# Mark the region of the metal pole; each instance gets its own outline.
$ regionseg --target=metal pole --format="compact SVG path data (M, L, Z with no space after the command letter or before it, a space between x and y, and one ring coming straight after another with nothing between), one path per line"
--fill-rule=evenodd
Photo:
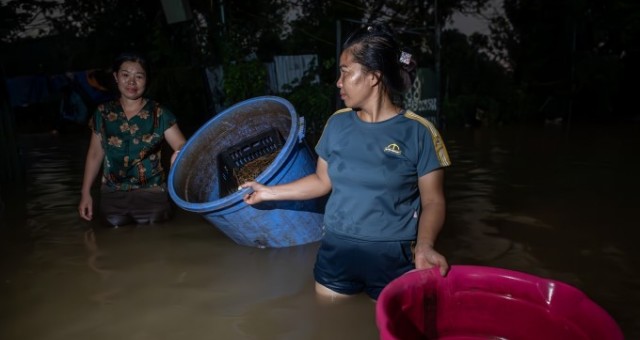
M575 17L573 18L572 33L571 43L570 62L570 87L569 100L568 111L565 126L567 131L569 131L572 117L573 111L574 98L576 90L575 79L575 61L576 43L577 25Z
M436 85L435 89L436 103L436 118L437 122L436 124L441 130L443 127L443 121L441 111L441 100L440 96L441 92L440 90L441 84L440 85L441 73L441 45L440 38L441 28L439 23L438 14L438 0L434 0L434 18L435 40L434 52L435 66L435 71Z
M225 17L224 0L219 0L220 19L222 27L222 32L223 34L226 33L226 21Z
M340 61L342 33L341 21L339 18L336 22L336 55L335 53L336 59L336 74L339 75ZM335 100L335 106L336 110L340 109L341 107L339 92L340 91L336 91Z

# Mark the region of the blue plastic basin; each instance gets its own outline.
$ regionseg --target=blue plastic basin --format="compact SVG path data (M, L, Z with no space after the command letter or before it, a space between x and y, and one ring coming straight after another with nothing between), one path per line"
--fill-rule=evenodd
M256 181L269 185L291 182L315 171L316 158L304 140L304 119L298 116L292 105L282 97L264 96L243 101L223 111L206 123L186 142L169 172L168 181L169 194L177 206L185 210L198 213L238 244L256 247L288 247L314 242L321 238L325 198L302 201L288 201L268 202L253 206L247 205L242 199L246 189L221 197L220 174L220 154L241 141L273 129L277 130L286 141L273 161L256 177Z

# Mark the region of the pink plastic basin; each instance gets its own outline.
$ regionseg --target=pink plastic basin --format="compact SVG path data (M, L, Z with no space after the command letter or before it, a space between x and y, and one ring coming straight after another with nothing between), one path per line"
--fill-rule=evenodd
M490 267L457 265L452 267L448 275L443 278L436 269L411 271L391 282L380 294L376 307L376 320L381 339L387 340L436 339L446 340L461 339L585 340L619 340L624 338L619 327L609 314L579 290L564 283L510 270Z

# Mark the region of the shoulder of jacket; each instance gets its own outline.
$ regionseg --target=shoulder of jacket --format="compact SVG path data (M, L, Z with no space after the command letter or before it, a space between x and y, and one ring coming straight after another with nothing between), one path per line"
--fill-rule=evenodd
M410 110L406 110L403 116L408 119L415 121L426 128L433 134L438 135L437 129L433 123L424 117L419 115L414 112Z
M336 116L340 116L342 114L347 113L353 111L353 109L349 108L344 108L336 111L329 117L330 119Z
M148 111L157 114L167 110L165 106L164 106L159 102L153 99L147 97L143 98L147 101L145 105Z
M334 114L347 112L352 111L354 110L351 108L343 108L338 110L334 113Z
M96 109L101 112L104 113L105 113L108 111L113 111L113 109L118 103L118 101L116 100L110 100L105 102L104 102L97 105Z

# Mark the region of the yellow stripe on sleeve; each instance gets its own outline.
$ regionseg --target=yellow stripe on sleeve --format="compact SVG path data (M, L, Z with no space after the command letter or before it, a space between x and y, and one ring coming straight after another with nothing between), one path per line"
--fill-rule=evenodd
M425 118L409 110L407 110L404 116L409 119L413 119L428 128L431 133L432 139L440 165L444 167L446 166L450 166L451 162L445 145L440 134L434 124Z

